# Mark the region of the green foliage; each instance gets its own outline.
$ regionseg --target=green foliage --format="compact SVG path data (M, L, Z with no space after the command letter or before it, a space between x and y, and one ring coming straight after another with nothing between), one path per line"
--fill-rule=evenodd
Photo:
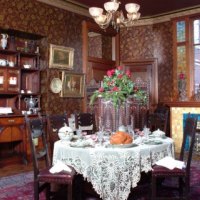
M94 92L90 99L90 105L93 105L95 101L98 97L101 97L107 100L112 100L115 106L116 106L122 103L130 96L132 96L138 100L145 102L146 100L146 93L143 91L137 89L139 88L135 88L134 85L133 81L131 79L131 74L129 70L128 69L125 73L122 69L122 67L118 67L118 68L107 71L107 75L106 76L105 75L100 88Z

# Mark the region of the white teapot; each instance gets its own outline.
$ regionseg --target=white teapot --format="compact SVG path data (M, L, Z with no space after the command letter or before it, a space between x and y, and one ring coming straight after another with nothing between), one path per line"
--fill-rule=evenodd
M164 132L159 129L157 129L157 130L153 132L153 134L155 137L159 137L164 138L165 136L165 132Z
M62 140L64 140L68 141L72 140L72 139L74 135L72 128L68 127L66 124L61 128L59 129L58 134L59 138Z

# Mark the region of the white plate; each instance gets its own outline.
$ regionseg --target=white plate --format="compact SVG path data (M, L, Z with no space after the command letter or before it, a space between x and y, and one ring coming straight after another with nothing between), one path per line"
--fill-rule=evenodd
M58 78L53 78L50 85L50 88L53 93L59 93L62 89L62 81Z
M129 144L110 144L106 147L111 148L129 148L139 146L137 144L133 143Z

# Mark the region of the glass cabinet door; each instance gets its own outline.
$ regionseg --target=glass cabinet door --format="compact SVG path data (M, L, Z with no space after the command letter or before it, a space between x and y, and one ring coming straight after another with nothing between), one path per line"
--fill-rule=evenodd
M10 92L14 92L18 93L20 89L20 83L19 85L20 80L20 76L18 75L20 75L19 70L9 69L8 68L7 77L7 91Z

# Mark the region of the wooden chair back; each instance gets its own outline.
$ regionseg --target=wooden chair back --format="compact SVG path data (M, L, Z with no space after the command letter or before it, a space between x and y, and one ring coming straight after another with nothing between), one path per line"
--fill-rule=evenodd
M40 160L43 160L45 164L45 167L50 167L51 165L47 143L47 138L46 134L44 130L44 122L41 116L39 116L35 118L29 118L26 114L25 117L26 125L28 129L28 133L31 150L32 159L34 168L34 177L37 178L38 174L39 174L41 165ZM39 145L35 144L38 143Z
M54 142L58 140L59 140L58 133L59 129L65 125L65 123L68 127L68 121L67 114L65 113L63 114L57 114L51 115L47 115L47 125L48 135L50 146L51 155L53 154L53 150Z
M94 113L77 113L79 114L75 114L75 119L76 129L82 129L82 130L87 132L87 134L91 134L95 133L96 129L95 117Z

